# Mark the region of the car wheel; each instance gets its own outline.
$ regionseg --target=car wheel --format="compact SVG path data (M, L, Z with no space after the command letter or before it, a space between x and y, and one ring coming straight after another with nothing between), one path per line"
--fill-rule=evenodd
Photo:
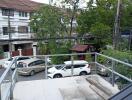
M80 75L87 75L87 72L83 71L84 72L80 72Z
M56 74L56 76L55 74L53 78L61 78L63 76L60 74Z
M31 76L35 74L35 71L33 69L30 73Z

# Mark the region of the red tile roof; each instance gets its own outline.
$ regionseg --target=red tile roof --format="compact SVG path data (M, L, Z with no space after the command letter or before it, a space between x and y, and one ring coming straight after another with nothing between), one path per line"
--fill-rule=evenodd
M71 50L73 51L80 52L85 52L87 50L89 50L87 49L92 47L89 45L84 45L76 44L78 45L74 45Z
M37 9L38 7L39 9L39 6L43 4L39 3L29 0L0 0L0 8L7 8L16 10L21 11L31 12Z

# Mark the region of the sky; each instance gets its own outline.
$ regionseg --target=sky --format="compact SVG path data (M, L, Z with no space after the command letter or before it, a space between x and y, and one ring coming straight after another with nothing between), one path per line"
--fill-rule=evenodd
M31 1L35 1L48 4L49 2L49 0L33 0Z
M44 3L49 4L49 0L31 0L34 1ZM81 7L86 7L86 3L81 3L80 7L83 8ZM60 0L54 0L52 1L57 1L58 2ZM87 0L79 0L82 1L89 1Z

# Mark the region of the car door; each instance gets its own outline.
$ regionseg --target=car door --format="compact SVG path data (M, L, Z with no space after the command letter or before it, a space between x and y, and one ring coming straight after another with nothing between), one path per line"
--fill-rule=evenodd
M71 65L67 65L62 69L63 73L62 71L63 76L71 76L72 75L71 72Z
M82 65L77 64L79 65L74 65L74 74L72 75L79 75L85 65L82 64Z
M42 60L37 60L29 64L29 67L36 72L37 72L41 71L45 69L45 65L44 67L45 62Z
M35 65L36 67L37 72L42 71L45 69L45 61L41 60L38 60L38 62L37 60L35 64L37 65Z

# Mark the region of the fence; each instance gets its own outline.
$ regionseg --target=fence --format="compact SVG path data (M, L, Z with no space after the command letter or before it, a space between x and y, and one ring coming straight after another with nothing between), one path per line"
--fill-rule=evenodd
M70 57L71 62L72 60L71 72L71 76L73 76L74 68L73 64L74 62L72 61L77 60L76 56L81 55L88 55L89 58L92 54L93 60L92 58L90 62L89 60L89 63L93 64L95 68L95 71L97 74L98 68L102 68L108 70L111 74L111 78L112 78L111 82L114 87L115 83L115 75L118 76L131 83L132 82L131 78L130 78L126 76L121 73L117 72L119 71L114 69L116 69L115 63L119 63L128 67L126 68L130 68L131 71L132 65L119 60L115 59L111 57L106 56L98 53L76 53L74 54L63 54L47 55L37 55L36 57L40 58L45 60L45 79L49 79L48 78L47 66L49 66L47 60L48 57L52 58L55 57L68 56L68 58ZM18 78L17 69L18 71L17 66L15 69L13 73L11 73L11 67L14 63L16 67L17 65L17 56L16 59L15 57L9 66L3 74L0 79L0 100L8 100L13 98L13 91L16 81L17 83ZM8 88L4 90L5 90L7 91L3 92L3 88L5 84ZM100 57L106 58L105 59L102 63L100 60ZM111 63L106 65L107 64L105 64L108 60L112 62ZM9 77L7 79L7 76L11 76ZM87 60L88 60L88 58L84 59ZM111 66L108 66L109 65Z
M23 49L21 52L22 52L22 56L32 56L33 54L33 49L31 48L29 49ZM13 51L12 54L12 56L19 56L20 52L19 51Z

